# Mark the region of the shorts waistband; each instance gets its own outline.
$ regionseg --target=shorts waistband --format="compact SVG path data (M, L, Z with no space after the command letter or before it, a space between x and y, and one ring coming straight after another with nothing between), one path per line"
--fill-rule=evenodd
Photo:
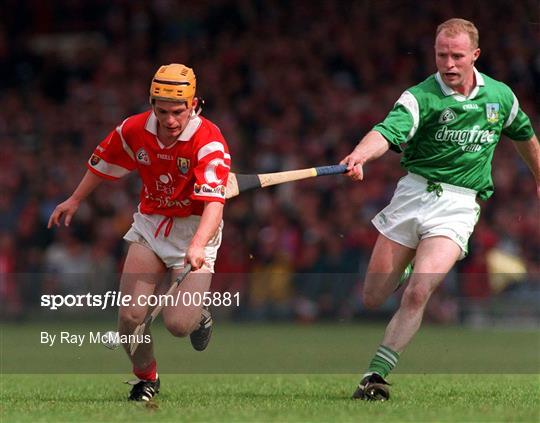
M477 191L475 190L450 184L447 183L432 181L438 184L445 190L451 192L465 195L473 197L477 197ZM409 172L407 176L408 179L428 186L429 181L427 179L420 175Z

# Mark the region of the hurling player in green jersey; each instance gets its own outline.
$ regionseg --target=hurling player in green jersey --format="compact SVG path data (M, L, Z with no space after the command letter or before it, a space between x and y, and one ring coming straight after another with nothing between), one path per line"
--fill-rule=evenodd
M437 27L435 42L436 74L404 92L384 121L375 126L341 162L347 165L349 177L356 181L364 180L363 165L381 156L389 149L405 152L400 164L409 172L399 182L390 204L371 221L380 232L372 253L364 283L363 300L366 308L374 308L382 304L395 289L403 272L414 257L414 267L399 307L388 325L382 341L353 395L354 399L385 400L389 398L388 384L385 379L397 363L400 355L420 327L425 307L431 295L453 265L467 254L467 243L478 217L480 208L476 200L489 198L493 191L491 164L494 149L502 134L511 139L515 147L534 175L540 199L540 147L529 119L520 108L518 100L508 86L479 72L474 65L480 54L478 32L473 23L462 19L450 19Z

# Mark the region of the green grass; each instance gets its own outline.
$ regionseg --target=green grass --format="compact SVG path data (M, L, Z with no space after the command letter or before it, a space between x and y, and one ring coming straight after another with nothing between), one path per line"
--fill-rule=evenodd
M152 327L156 345L156 354L162 373L207 373L211 374L240 373L297 373L352 374L363 371L366 364L371 358L381 340L384 329L384 324L333 324L305 326L286 324L223 324L218 319L209 349L203 353L194 351L188 340L171 337L159 321ZM540 373L540 331L474 330L464 328L424 325L404 354L396 371L404 374L425 373ZM85 342L83 346L56 343L53 347L40 344L40 331L59 334L60 330L78 334L87 334L91 331L107 331L113 327L114 322L74 322L67 319L65 323L52 322L0 325L0 366L3 373L108 373L131 372L128 362L122 350L110 351L101 345Z
M392 397L388 403L366 403L349 399L362 372L381 339L385 325L340 324L305 326L292 325L222 324L218 319L211 345L203 354L193 351L188 341L176 339L167 334L160 323L155 325L156 352L163 390L156 399L157 410L125 401L130 387L120 382L131 378L129 362L121 350L111 351L98 344L44 346L40 344L40 331L82 333L112 329L112 322L49 322L2 325L0 333L0 422L25 421L190 421L221 422L237 421L334 422L361 421L388 422L492 422L507 421L540 422L540 331L473 330L456 327L424 326L404 355L390 378Z
M123 377L116 375L46 375L3 376L1 384L1 418L3 422L32 421L189 421L222 422L232 421L343 422L373 421L380 422L412 422L425 421L448 422L536 422L540 420L538 375L485 375L472 377L467 375L395 375L391 401L383 403L367 403L348 399L356 381L352 375L162 375L162 392L156 398L157 409L124 401L129 387L120 383Z

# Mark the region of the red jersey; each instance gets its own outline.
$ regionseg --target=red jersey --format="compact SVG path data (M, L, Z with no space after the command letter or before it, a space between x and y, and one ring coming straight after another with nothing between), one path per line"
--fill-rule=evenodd
M136 169L141 177L143 184L140 196L140 212L147 214L154 214L183 217L202 214L205 202L215 201L225 203L225 189L230 168L230 156L227 145L218 127L210 121L194 114L183 131L173 145L165 146L157 139L157 119L152 110L128 118L105 138L97 147L87 163L88 169L97 175L107 179L116 180Z

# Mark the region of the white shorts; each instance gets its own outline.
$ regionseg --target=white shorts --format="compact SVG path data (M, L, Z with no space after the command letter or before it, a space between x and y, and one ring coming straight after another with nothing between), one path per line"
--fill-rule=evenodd
M184 260L187 249L198 227L201 217L196 215L185 217L177 217L171 218L170 224L167 220L168 218L162 215L150 215L137 212L133 215L134 219L131 229L125 234L124 239L129 242L139 243L151 249L163 262L167 268L182 268L184 265ZM214 273L214 266L217 256L217 252L221 243L223 223L222 221L215 235L209 242L205 248L205 266L210 272Z
M435 236L444 236L456 242L461 249L460 260L467 255L467 246L469 238L479 217L480 207L476 200L476 191L444 183L439 183L441 189L438 195L437 190L427 192L428 181L420 175L410 173L400 180L390 204L375 216L372 221L377 230L388 238L409 248L416 249L420 240Z

